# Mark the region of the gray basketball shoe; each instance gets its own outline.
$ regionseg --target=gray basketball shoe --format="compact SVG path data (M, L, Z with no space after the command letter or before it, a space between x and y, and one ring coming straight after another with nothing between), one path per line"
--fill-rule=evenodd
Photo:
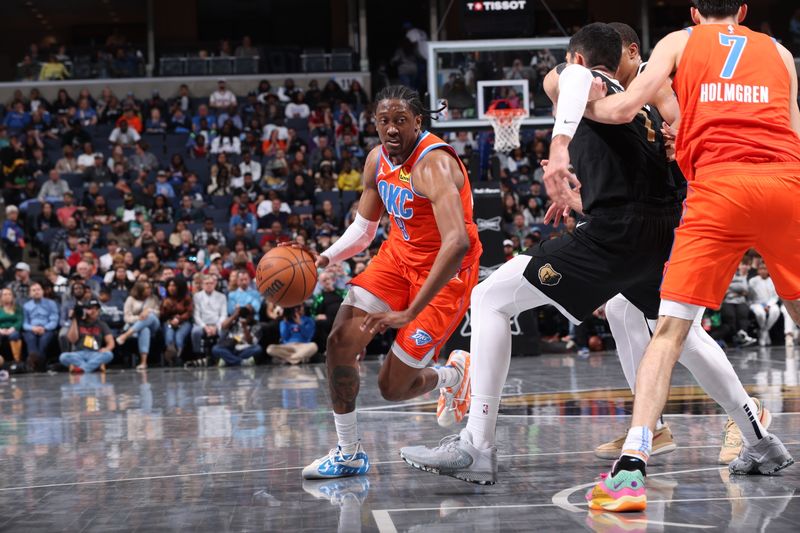
M471 434L464 428L460 434L448 436L441 440L439 446L432 448L424 446L414 446L401 448L400 454L403 460L414 468L436 474L449 476L465 481L482 485L491 485L496 483L497 477L497 447L481 450L473 446Z
M764 438L753 445L743 447L738 457L729 464L729 473L741 475L752 474L771 475L793 464L794 460L778 437L768 433Z

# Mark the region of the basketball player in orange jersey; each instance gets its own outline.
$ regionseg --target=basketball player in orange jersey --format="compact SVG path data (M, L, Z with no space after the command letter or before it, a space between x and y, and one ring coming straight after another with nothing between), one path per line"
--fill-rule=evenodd
M472 195L468 175L455 150L437 137L421 129L425 110L417 92L402 86L389 86L377 94L375 114L381 145L370 152L364 166L364 191L359 202L358 215L339 240L316 259L318 268L348 259L365 249L372 241L384 208L393 222L389 237L363 273L352 280L352 286L336 317L327 344L327 370L339 444L326 455L308 465L302 472L305 479L333 478L364 474L369 470L369 460L361 445L356 422L356 398L359 388L357 356L378 333L390 328L398 329L396 339L380 371L378 381L383 398L400 402L440 388L438 422L445 426L461 420L469 407L469 353L454 350L445 366L428 368L465 314L478 278L478 263L482 250L472 212Z
M800 111L797 104L797 74L792 55L774 39L741 26L748 8L741 0L694 0L691 15L696 26L667 35L655 48L645 71L632 82L627 92L602 99L589 106L595 117L612 122L629 121L674 72L673 86L679 100L681 123L676 143L676 157L689 184L683 219L677 231L661 289L662 301L657 328L637 372L633 420L621 453L611 472L588 494L590 508L614 511L632 511L645 509L644 468L651 452L653 429L667 398L672 371L693 321L707 306L718 308L738 262L745 251L753 246L767 262L777 290L795 322L800 318L800 219L796 202L800 188ZM728 467L732 474L772 474L794 463L792 458L778 438L766 431L757 416L754 402L750 399L728 413L741 429L744 445L738 457ZM558 173L567 174L566 164Z

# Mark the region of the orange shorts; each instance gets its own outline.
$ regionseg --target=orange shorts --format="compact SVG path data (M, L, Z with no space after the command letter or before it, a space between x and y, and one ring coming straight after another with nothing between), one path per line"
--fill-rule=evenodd
M772 163L756 164L724 163L698 169L696 179L690 182L682 221L675 234L675 239L661 288L661 299L715 308L719 307L739 263L747 249L755 248L764 258L779 296L786 301L800 299L800 163Z
M478 282L479 264L477 259L472 266L462 267L457 276L451 279L413 321L398 331L392 350L397 357L410 366L417 368L425 367L432 360L436 360L440 351L464 316L470 304L471 291ZM383 302L394 311L406 310L422 286L430 270L418 271L396 258L388 247L384 245L370 263L365 271L353 279L351 284L364 289Z

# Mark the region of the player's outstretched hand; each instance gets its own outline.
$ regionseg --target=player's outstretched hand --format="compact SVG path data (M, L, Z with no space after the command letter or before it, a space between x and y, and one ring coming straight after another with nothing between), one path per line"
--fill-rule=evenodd
M606 83L602 79L598 77L594 77L592 83L588 99L589 102L603 98L606 96L608 91Z
M545 225L551 224L555 227L559 227L563 219L570 215L571 208L568 206L563 206L556 203L552 203L545 214L543 221Z
M676 139L678 131L666 122L665 121L662 125L661 131L664 139L667 157L668 161L675 161L675 147Z
M277 245L280 247L291 247L295 249L299 249L306 252L314 257L315 261L315 266L318 268L323 268L327 267L330 261L328 257L322 255L311 249L307 246L299 243L295 241L288 241L286 242L282 242Z
M383 333L390 328L398 329L410 323L415 318L406 311L388 311L390 312L374 313L368 314L360 327L362 331L367 331L371 334Z

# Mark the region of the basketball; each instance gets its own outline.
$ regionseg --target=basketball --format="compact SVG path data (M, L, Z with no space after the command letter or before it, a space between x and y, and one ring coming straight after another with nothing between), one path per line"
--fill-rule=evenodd
M317 281L317 272L313 256L304 250L285 246L273 249L263 256L257 267L256 274L256 282L258 289L268 301L285 308L300 305L312 294Z

